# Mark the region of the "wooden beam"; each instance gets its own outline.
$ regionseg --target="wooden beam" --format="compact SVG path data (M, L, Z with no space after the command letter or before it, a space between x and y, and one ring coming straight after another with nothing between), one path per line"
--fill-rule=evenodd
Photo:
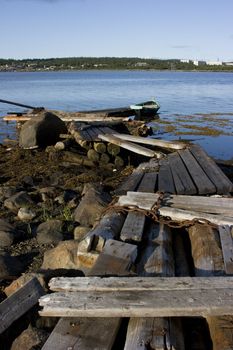
M233 241L230 227L228 226L219 226L219 232L221 243L224 261L225 269L226 274L233 274Z
M44 290L39 282L36 277L32 279L10 296L6 299L0 304L0 334L4 332L13 322L19 318L29 310L37 303L39 298L44 294Z
M211 158L207 155L205 151L198 145L193 145L190 147L190 151L206 173L212 182L213 182L217 189L217 193L222 194L226 194L232 192L233 192L233 184Z
M197 193L197 189L192 180L182 160L177 152L168 155L168 159L172 174L177 194L195 194Z
M83 317L169 317L192 316L210 316L233 315L233 277L227 277L220 279L212 278L208 279L208 284L205 283L206 279L189 278L189 283L186 277L182 278L175 277L161 278L155 278L153 287L148 286L147 290L140 290L142 284L147 282L147 278L141 280L138 286L139 290L135 290L135 280L133 283L133 278L129 278L127 284L133 284L132 289L128 290L109 291L84 292L71 292L67 293L59 292L44 296L40 300L40 306L44 306L40 314L44 316ZM119 278L117 278L115 288L119 281Z
M233 290L233 277L229 276L207 277L158 277L154 276L150 278L148 273L145 277L93 277L57 277L50 279L49 286L52 291L77 292L85 292L89 293L94 292L105 292L103 293L112 292L143 292L147 291L152 292L160 291L168 292L172 290L175 292L178 291L183 291L185 296L186 291L201 291L199 290L208 291L212 288L215 289L228 289L232 294ZM43 300L51 295L48 295L40 299Z
M159 152L156 152L147 148L134 144L128 141L121 140L121 139L115 136L109 135L104 134L106 135L99 134L98 137L99 139L118 145L123 148L138 154L145 155L143 156L150 157L160 156L162 155L157 153Z
M185 209L193 211L209 213L216 214L221 214L227 216L232 216L233 210L233 197L229 198L225 198L200 196L173 195L168 195L163 197L163 205L175 208L181 209Z
M187 147L187 145L181 142L175 141L168 141L151 138L146 137L148 138L137 136L129 135L127 134L113 133L113 136L115 136L123 140L139 143L151 145L167 149L174 149L178 150L183 149Z
M41 350L62 350L66 349L81 350L93 349L98 350L111 350L117 333L120 325L120 318L103 318L97 323L95 318L64 318L59 320L53 331ZM108 330L112 330L112 332Z
M191 242L192 252L196 276L210 276L210 278L217 278L212 276L219 276L224 274L224 265L219 235L217 230L213 230L212 228L201 225L193 225L188 231ZM213 345L213 350L226 350L233 349L233 316L226 316L216 317L208 316L207 320ZM217 277L221 285L222 278L227 278L225 277Z
M178 151L180 156L181 157L189 172L195 185L197 186L198 193L201 194L216 193L216 188L215 186L209 178L196 159L188 149L184 150Z
M160 167L158 177L158 189L160 192L171 193L176 193L173 176L170 168L169 163L167 159L164 159L160 161Z
M92 269L86 274L89 276L103 276L121 275L125 276L128 275L132 275L131 268L137 256L137 246L123 242L118 241L110 239L106 241L105 245L96 262Z

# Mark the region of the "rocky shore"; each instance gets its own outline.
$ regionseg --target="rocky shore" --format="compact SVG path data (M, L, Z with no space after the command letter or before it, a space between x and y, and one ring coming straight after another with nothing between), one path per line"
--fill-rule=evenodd
M51 276L69 275L74 276L83 275L82 269L90 262L78 261L76 257L78 244L99 219L104 208L112 199L111 193L121 181L132 172L133 166L126 166L122 168L106 167L97 166L93 167L62 161L61 152L56 150L51 146L46 148L30 149L21 149L17 143L13 145L0 145L0 157L1 161L0 180L0 298L1 302L33 277L37 277L43 287L47 290L47 282ZM57 320L39 317L37 310L34 309L19 319L5 332L0 337L1 349L29 349L40 348Z

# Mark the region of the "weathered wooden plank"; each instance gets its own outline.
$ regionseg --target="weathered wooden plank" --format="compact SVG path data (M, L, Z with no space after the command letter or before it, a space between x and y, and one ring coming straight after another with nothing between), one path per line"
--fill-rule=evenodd
M224 261L225 269L226 274L233 274L233 241L230 228L229 226L219 226L219 232L221 243Z
M171 232L169 227L165 225L152 222L149 226L146 234L144 237L145 241L145 245L141 252L139 261L137 265L137 273L141 276L174 276L174 264L172 248L172 237Z
M196 194L197 192L196 186L194 184L182 160L177 152L168 155L168 159L172 174L177 194Z
M209 276L224 275L224 265L221 248L221 245L218 231L201 225L196 225L189 229L189 233L192 249L192 253L195 269L195 276ZM216 317L208 316L207 319L214 350L228 350L233 348L233 316L228 316ZM217 277L219 280L219 284L224 283L221 277Z
M99 350L111 350L117 333L120 325L120 318L102 318L98 323L96 318L64 318L59 320L56 326L48 339L41 350L65 350L63 349L82 350L92 349ZM109 329L114 330L109 333Z
M184 150L178 151L180 156L185 164L191 176L193 181L197 187L199 195L200 194L216 193L216 188L204 171L200 165L192 154L187 148L186 150Z
M169 164L167 160L162 160L160 163L160 167L158 177L158 189L160 192L171 193L176 193L174 182L171 170Z
M33 278L0 304L0 334L4 332L12 323L24 314L33 307L37 303L39 298L45 293L42 287L37 278Z
M146 219L146 216L142 213L133 212L129 212L122 228L120 236L121 240L126 241L133 241L140 242L142 238L143 233ZM149 193L154 191L156 180L156 173L145 173L140 184L137 190L141 192L145 192Z
M151 138L148 138L137 136L125 134L115 133L117 134L112 134L123 140L125 140L138 143L146 144L156 146L163 148L170 149L174 149L178 150L186 148L186 144L181 142L175 141L168 141Z
M131 275L132 273L130 270L137 256L137 246L130 244L114 240L107 240L103 250L100 254L95 264L92 269L88 272L88 276L121 275Z
M114 144L118 145L121 147L131 151L135 153L143 155L148 157L152 157L156 156L156 152L147 148L140 146L136 144L130 143L132 142L122 140L115 136L109 135L101 135L99 134L98 136L101 140L113 143Z
M156 183L157 181L158 173L154 172L148 172L150 173L145 173L142 179L138 188L138 191L141 192L145 192L149 193L152 192L152 194L155 190ZM130 191L129 189L128 191Z
M233 198L220 198L216 197L194 196L172 195L165 195L162 202L164 206L167 206L181 209L185 209L193 211L209 213L220 214L227 216L232 216L233 210Z
M127 193L127 191L131 191L136 190L137 187L144 174L143 171L137 171L136 170L130 175L129 175L127 179L115 190L115 194L119 196Z
M116 205L119 206L137 207L146 210L151 210L156 203L159 198L159 194L157 193L152 193L138 192L129 191L128 190L127 195L120 196Z
M125 241L129 241L140 242L143 234L146 217L143 213L135 212L129 212L127 216L121 231L120 236L121 240Z
M175 208L162 205L157 209L159 215L163 216L168 217L175 221L193 220L195 219L201 222L205 222L206 220L214 224L219 225L226 225L233 226L233 219L232 217L219 214L220 215L211 214L203 212L192 211L183 209ZM116 204L116 205L135 208L134 207L145 210L152 210L154 205L155 205L159 198L159 195L156 193L148 193L134 192L128 191L126 196L121 196Z
M176 329L176 333L174 337L172 336L177 325L179 321L175 322L171 320L163 318L131 318L129 322L125 346L124 350L131 349L147 349L149 348L158 350L171 349L184 349L184 343L181 331L180 334ZM162 224L157 224L152 222L148 228L146 234L144 237L144 247L140 255L140 259L137 265L137 273L141 276L174 276L174 263L172 249L172 237L170 229L166 226ZM157 278L153 278L147 277L154 282ZM179 347L175 346L179 343Z
M195 274L197 276L213 276L215 275L220 276L224 274L223 259L218 231L218 230L212 228L212 227L211 227L198 224L191 226L188 230L189 237L191 242L191 246L192 254L194 262Z
M212 182L213 182L217 189L217 193L222 194L233 192L233 184L216 164L206 153L199 145L193 145L190 147L190 151L196 159L208 176Z
M172 208L163 206L158 209L158 211L159 215L167 217L170 217L173 221L197 220L200 222L204 222L208 221L216 225L228 225L232 226L233 224L233 218L221 215L210 214L206 213L191 211L174 208Z
M211 276L193 277L172 277L171 272L169 277L156 277L158 269L158 267L154 266L154 272L146 271L143 276L139 277L63 277L52 278L49 283L49 286L52 291L91 292L125 292L162 291L182 291L197 290L210 290L210 284L213 289L233 289L233 276L223 276L213 277L213 273ZM161 276L162 270L167 272L167 267L162 266L159 273ZM198 264L195 269L199 269ZM140 268L138 272L142 272Z
M59 292L40 298L40 305L44 307L40 314L44 316L83 317L169 317L192 316L212 316L233 315L233 282L230 288L214 288L210 280L209 289L186 289L178 290L172 287L168 290L158 290L136 291L98 292L71 292L67 293ZM161 281L157 279L158 287ZM179 278L174 279L178 280L179 282Z

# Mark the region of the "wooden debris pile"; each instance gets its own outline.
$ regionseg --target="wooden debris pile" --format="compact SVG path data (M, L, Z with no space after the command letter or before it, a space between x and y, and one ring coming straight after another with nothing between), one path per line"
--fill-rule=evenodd
M58 348L62 333L62 347L69 347L75 340L83 350L96 346L102 349L110 349L119 342L119 327L124 327L126 335L121 349L171 349L182 350L194 348L206 350L210 348L227 350L233 347L232 334L233 330L232 277L226 277L233 272L233 243L232 198L229 193L233 191L231 181L226 188L225 177L215 163L211 163L210 172L223 176L219 186L214 189L215 193L224 191L225 197L190 196L165 193L162 197L157 192L161 178L159 161L153 159L148 163L140 165L116 192L120 197L116 206L131 207L129 211L114 211L114 205L102 218L98 225L86 235L82 247L82 258L85 246L87 256L100 249L100 253L94 264L85 270L86 277L74 279L54 279L50 281L50 289L56 292L40 298L40 304L43 308L41 315L62 317L42 349ZM188 218L190 225L185 228L174 229L161 222L155 222L146 216L144 211L153 210L154 205L158 210L165 209L187 212L191 210L195 212L195 220ZM225 221L214 222L215 225L206 225L206 218L202 218L203 214L220 219L224 215L229 221L227 226ZM176 194L180 181L171 176ZM123 317L130 317L128 325L123 322ZM163 177L172 172L163 169ZM196 178L189 168L191 180ZM213 190L206 185L206 194ZM77 260L81 252L78 248ZM98 335L102 330L104 337ZM171 217L167 212L162 215ZM137 207L142 211L133 210ZM161 201L158 207L158 197Z

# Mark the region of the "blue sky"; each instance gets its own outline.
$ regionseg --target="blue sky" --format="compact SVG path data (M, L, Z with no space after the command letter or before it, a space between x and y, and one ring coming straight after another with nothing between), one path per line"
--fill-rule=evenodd
M0 0L0 58L32 58L55 57L84 56L100 56L171 58L184 58L227 61L233 61L233 0L112 0Z

